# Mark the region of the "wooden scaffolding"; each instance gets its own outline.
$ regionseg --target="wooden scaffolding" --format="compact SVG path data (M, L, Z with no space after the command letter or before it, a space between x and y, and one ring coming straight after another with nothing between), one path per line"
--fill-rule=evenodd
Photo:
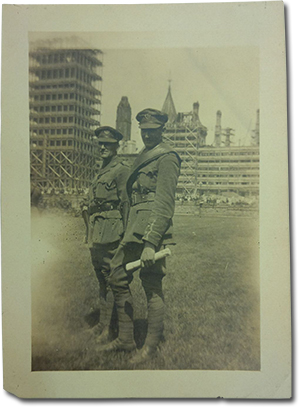
M51 189L61 191L77 192L88 187L94 175L96 151L93 141L94 129L100 125L100 118L102 71L102 50L86 49L62 49L40 48L30 52L29 80L30 118L30 153L31 179L45 191Z

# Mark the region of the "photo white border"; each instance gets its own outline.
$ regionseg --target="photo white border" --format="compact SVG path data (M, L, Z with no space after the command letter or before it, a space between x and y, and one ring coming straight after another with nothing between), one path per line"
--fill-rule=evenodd
M291 383L289 246L288 205L286 85L283 2L257 2L252 3L168 5L110 6L4 6L3 19L2 88L2 254L3 341L4 387L10 392L24 398L213 398L220 396L224 398L289 398ZM31 372L30 332L30 234L28 112L28 46L27 35L29 31L87 31L87 22L90 31L132 31L138 32L148 30L161 33L160 39L165 46L171 46L168 31L176 30L183 45L185 40L191 47L192 33L199 33L198 45L259 45L261 49L261 180L260 224L261 228L261 322L262 368L260 372L242 372L187 370L182 371L68 372ZM218 20L226 16L227 32L221 36L217 29ZM249 24L250 16L254 24Z

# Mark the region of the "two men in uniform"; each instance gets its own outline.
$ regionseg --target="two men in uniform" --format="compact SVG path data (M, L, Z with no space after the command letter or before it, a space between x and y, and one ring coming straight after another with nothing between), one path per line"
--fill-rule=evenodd
M175 192L180 170L180 159L177 153L168 145L162 142L162 135L164 126L168 119L167 115L154 109L145 109L136 116L140 126L144 148L137 158L129 174L126 185L126 190L130 203L129 215L124 235L110 263L111 271L108 278L108 282L111 287L116 305L118 314L119 333L117 338L113 341L100 347L98 351L104 352L121 350L130 351L136 348L133 333L133 313L132 298L129 286L133 278L132 273L127 271L125 267L127 263L137 259L141 260L140 276L147 300L148 310L148 327L147 336L143 348L136 353L130 361L134 365L139 364L153 357L163 334L164 302L162 287L162 280L164 276L164 260L155 262L155 253L168 244L173 244L172 228L172 220L175 204Z

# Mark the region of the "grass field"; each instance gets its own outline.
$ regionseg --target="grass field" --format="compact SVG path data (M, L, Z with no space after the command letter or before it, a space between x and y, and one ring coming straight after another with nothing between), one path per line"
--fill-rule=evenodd
M258 220L254 217L225 217L176 215L174 220L177 245L171 248L172 255L167 262L167 275L164 279L164 289L166 306L165 329L165 340L161 345L156 358L140 366L139 369L163 370L184 369L217 370L260 370L259 273L259 249ZM84 227L82 219L61 212L56 214L43 212L32 216L32 370L99 370L130 369L127 362L130 355L123 352L104 354L96 353L94 340L85 330L97 322L98 294L98 284L91 264L89 250L82 242ZM146 333L146 301L136 272L132 286L135 311L135 336L138 347L142 346Z

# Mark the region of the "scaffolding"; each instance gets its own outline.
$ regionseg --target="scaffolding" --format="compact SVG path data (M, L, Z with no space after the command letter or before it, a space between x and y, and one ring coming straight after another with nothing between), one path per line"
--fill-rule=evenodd
M45 190L52 189L61 191L77 192L88 187L94 175L95 162L97 158L96 149L93 142L94 129L100 125L101 105L102 67L102 51L93 49L57 49L44 46L29 52L29 96L30 118L30 160L32 181Z
M207 128L201 124L198 111L199 107L199 103L193 103L193 111L186 113L178 113L175 120L168 121L163 135L165 142L169 143L179 154L182 160L181 171L177 186L177 193L188 199L197 199L204 194L209 194L236 193L242 195L258 195L259 191L259 151L258 146L233 147L234 129L228 127L224 129L221 126L221 111L217 111L217 120L215 130L215 135L214 146L206 146ZM171 97L168 92L167 99Z
M181 174L178 182L177 189L178 192L183 193L189 196L197 196L201 187L198 172L199 155L201 151L201 147L205 146L206 142L207 128L201 124L198 115L199 104L195 103L193 107L193 111L188 113L178 113L176 120L172 123L168 122L163 135L166 142L173 146L179 154L182 160L181 169Z

